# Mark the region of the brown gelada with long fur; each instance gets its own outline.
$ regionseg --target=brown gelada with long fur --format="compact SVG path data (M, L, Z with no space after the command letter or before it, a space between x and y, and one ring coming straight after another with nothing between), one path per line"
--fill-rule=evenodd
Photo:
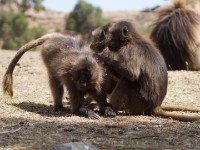
M101 56L108 68L115 72L115 76L119 78L116 86L112 93L110 100L110 103L115 111L122 110L127 110L130 114L135 115L151 115L153 114L158 116L168 118L172 118L181 121L191 122L196 121L200 119L199 115L186 116L164 111L165 110L189 111L196 112L200 112L200 109L194 109L189 107L167 106L160 107L166 95L168 82L167 68L164 60L162 56L159 52L157 48L148 40L141 36L130 22L124 21L119 22L115 23L101 27L93 31L94 40L90 47L95 51L100 52L109 50L112 55L115 55L114 60L110 55L106 56ZM102 33L105 34L104 41L103 41L102 37ZM103 42L106 45L102 46Z
M99 115L91 110L84 108L83 103L85 95L89 95L90 98L96 100L99 105L100 109L100 113L102 113L107 117L114 117L116 114L111 107L107 102L106 95L102 87L103 83L104 73L105 75L104 69L97 59L93 57L93 53L90 51L84 49L77 40L71 37L60 35L62 34L52 33L53 34L48 34L38 39L32 41L28 43L19 49L17 53L10 63L6 72L4 76L3 83L3 90L5 95L13 96L12 83L13 85L12 75L15 67L17 63L24 53L30 49L40 45L42 46L41 54L48 73L50 87L54 101L54 106L55 110L59 110L63 108L62 100L63 98L64 86L66 86L69 95L70 101L72 108L72 113L81 116L92 119L99 119Z
M167 66L169 70L200 70L200 20L199 7L200 5L198 0L174 0L172 5L160 8L155 13L156 17L157 17L154 23L152 32L150 37L155 43L158 48L161 52L166 62Z

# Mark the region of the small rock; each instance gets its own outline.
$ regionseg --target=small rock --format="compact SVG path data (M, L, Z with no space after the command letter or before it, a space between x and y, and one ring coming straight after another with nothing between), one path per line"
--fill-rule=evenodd
M63 130L63 131L67 132L71 132L75 129L70 128L66 128L64 129Z
M64 144L56 146L55 146L49 149L50 150L99 150L99 148L98 148L92 144L91 143L79 142L73 142Z

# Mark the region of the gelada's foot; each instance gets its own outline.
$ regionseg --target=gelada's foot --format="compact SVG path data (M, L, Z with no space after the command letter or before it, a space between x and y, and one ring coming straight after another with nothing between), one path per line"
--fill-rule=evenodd
M117 115L112 108L113 107L107 106L104 108L104 115L103 113L104 117L115 117Z
M79 111L74 113L76 115L81 116L79 117L84 117L90 119L100 119L100 116L96 113L93 111L89 109L83 108L82 107Z

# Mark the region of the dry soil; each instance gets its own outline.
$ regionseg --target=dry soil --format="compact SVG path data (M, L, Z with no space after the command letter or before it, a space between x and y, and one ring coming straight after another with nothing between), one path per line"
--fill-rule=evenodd
M67 100L64 100L66 111L58 112L53 112L53 104L51 94L49 88L46 70L42 62L39 51L30 51L25 54L19 62L15 69L13 77L14 79L14 94L13 98L3 97L2 88L0 88L0 149L48 149L55 145L75 141L90 142L102 149L177 149L199 149L200 145L200 122L190 123L185 123L169 119L165 119L152 116L134 116L120 115L114 118L102 118L99 120L91 120L84 118L71 115L67 104ZM170 104L188 106L200 108L200 72L198 71L193 72L189 71L169 71L169 81L168 92L163 104ZM2 82L3 75L11 59L15 55L16 51L8 51L0 50L0 82ZM189 113L181 113L186 115Z

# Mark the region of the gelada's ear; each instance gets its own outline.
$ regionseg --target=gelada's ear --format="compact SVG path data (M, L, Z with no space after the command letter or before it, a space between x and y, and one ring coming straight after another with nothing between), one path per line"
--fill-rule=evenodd
M127 26L125 26L123 27L123 31L122 31L124 36L127 36L128 34L128 30Z

